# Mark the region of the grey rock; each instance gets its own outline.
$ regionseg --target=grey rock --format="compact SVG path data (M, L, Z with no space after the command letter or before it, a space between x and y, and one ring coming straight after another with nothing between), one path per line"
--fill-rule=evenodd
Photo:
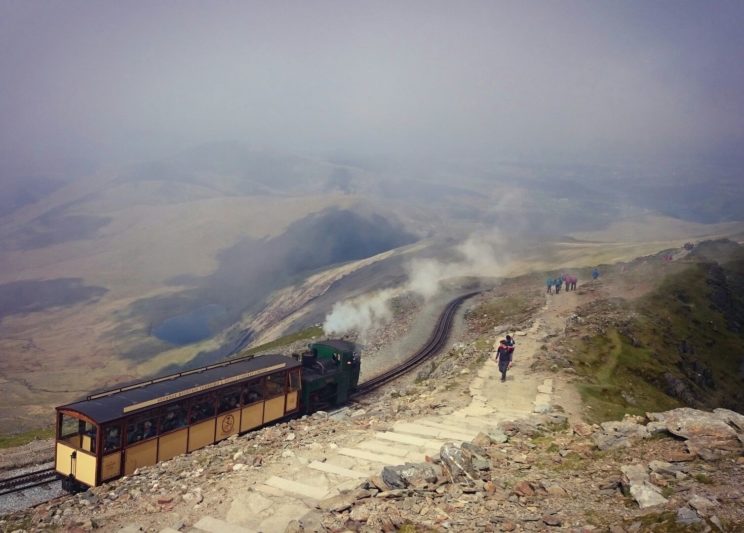
M720 408L716 408L713 412L714 415L728 424L734 427L739 433L744 433L744 415L731 410Z
M354 493L343 493L338 495L322 500L317 503L318 508L324 511L337 512L341 512L350 508L356 500Z
M503 432L498 430L494 430L488 434L488 436L493 444L502 444L508 442L508 436Z
M402 489L410 486L415 487L422 487L428 483L435 483L438 477L438 469L432 463L406 463L405 465L391 466L384 467L382 471L381 476L386 485L394 489Z
M469 461L473 468L478 471L489 470L491 465L487 452L482 448L474 444L465 442L461 446L462 453L466 461Z
M664 475L671 476L675 476L682 469L678 466L664 461L654 460L649 462L649 467L653 473L654 472Z
M691 453L697 453L702 449L731 451L741 449L741 443L736 430L728 423L737 424L742 423L739 414L732 411L722 410L712 413L690 408L684 407L660 413L648 413L647 417L652 421L662 422L670 433L688 440L687 446Z
M649 482L649 478L646 467L638 464L632 465L625 465L621 467L624 477L624 484L628 487L631 495L642 509L667 502L666 498L661 495L659 489L654 485Z
M635 440L650 437L647 427L629 420L622 421L615 421L603 422L600 426L601 429L593 435L593 440L600 450L623 447L630 447Z
M701 520L697 513L693 510L686 506L678 509L676 515L676 520L679 524L688 525L699 523L701 522Z
M472 462L472 454L463 452L459 447L452 443L448 442L443 445L440 449L440 456L442 460L442 464L448 474L453 482L463 481L474 482L476 475Z
M698 495L695 495L689 499L688 504L696 510L700 514L704 516L708 514L714 508L718 506L718 503L702 496Z

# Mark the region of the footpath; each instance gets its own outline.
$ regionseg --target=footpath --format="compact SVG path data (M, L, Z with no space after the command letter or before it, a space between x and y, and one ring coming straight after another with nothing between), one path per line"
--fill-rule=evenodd
M470 404L448 415L423 417L397 421L389 431L362 431L355 444L342 447L331 444L320 453L286 451L279 469L274 470L278 475L268 475L261 481L225 497L232 499L227 512L220 515L205 515L188 530L192 533L283 533L294 519L309 531L319 522L324 500L359 486L364 479L379 473L383 466L425 461L426 456L435 456L445 442L468 442L481 432L488 434L499 433L498 424L503 421L519 419L549 410L555 393L553 380L529 370L534 355L545 339L563 327L562 313L575 302L575 295L546 296L546 303L528 330L513 333L517 343L514 366L508 373L507 381L502 384L496 363L490 357L476 373L469 386ZM494 355L500 337L494 337ZM174 529L166 528L160 533L174 533Z

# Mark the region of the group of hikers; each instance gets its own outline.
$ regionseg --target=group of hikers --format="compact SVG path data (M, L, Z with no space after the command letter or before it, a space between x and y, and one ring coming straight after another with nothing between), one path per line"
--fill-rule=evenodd
M565 284L565 291L576 290L577 280L577 276L565 273L554 278L548 277L546 281L547 291L548 294L553 294L554 290L558 295ZM596 280L600 274L599 270L595 266L591 273L592 279Z
M561 288L565 285L565 290L567 291L576 289L577 277L573 275L566 274L562 274L554 278L549 277L546 281L547 291L548 294L552 294L554 289L556 294L560 294Z

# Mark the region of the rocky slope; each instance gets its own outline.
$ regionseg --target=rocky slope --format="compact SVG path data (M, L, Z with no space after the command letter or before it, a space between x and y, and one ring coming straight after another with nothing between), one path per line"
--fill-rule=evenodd
M582 419L595 416L576 400L575 385L585 380L571 351L582 307L591 299L604 302L590 322L592 328L625 316L612 305L614 286L608 282L589 284L582 290L545 298L530 287L536 280L520 277L473 303L456 343L433 364L338 414L320 413L253 432L140 471L131 476L75 496L58 499L29 510L2 517L2 531L28 530L107 531L302 531L540 531L556 529L579 531L738 531L744 521L744 416L722 408L711 412L687 408L664 411L649 409L641 415L589 425ZM517 331L517 360L506 384L497 384L491 355L494 343L505 330ZM383 463L371 462L367 474L326 485L337 473L358 474L361 462L336 466L341 450L359 450L367 441L380 443L366 454L386 454ZM397 432L398 438L424 445L397 458L389 456L399 448L370 439ZM513 313L502 314L491 302L497 293L500 299L511 298ZM325 481L299 477L309 467L326 468ZM275 487L298 491L315 482L315 493L293 496ZM477 421L484 429L474 435L467 430ZM446 424L421 426L435 418ZM420 431L418 439L401 431Z

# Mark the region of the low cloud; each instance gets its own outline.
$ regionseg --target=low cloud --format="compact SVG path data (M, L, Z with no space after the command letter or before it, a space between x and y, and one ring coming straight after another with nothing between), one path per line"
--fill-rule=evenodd
M454 249L461 258L450 261L432 259L414 259L406 265L408 276L407 282L397 289L389 289L337 303L326 317L323 327L325 335L342 335L356 332L361 340L372 331L387 324L393 317L391 302L394 297L404 293L411 293L429 301L441 292L443 281L464 277L495 277L501 275L506 258L504 252L507 248L505 241L497 231L486 234L473 235Z

